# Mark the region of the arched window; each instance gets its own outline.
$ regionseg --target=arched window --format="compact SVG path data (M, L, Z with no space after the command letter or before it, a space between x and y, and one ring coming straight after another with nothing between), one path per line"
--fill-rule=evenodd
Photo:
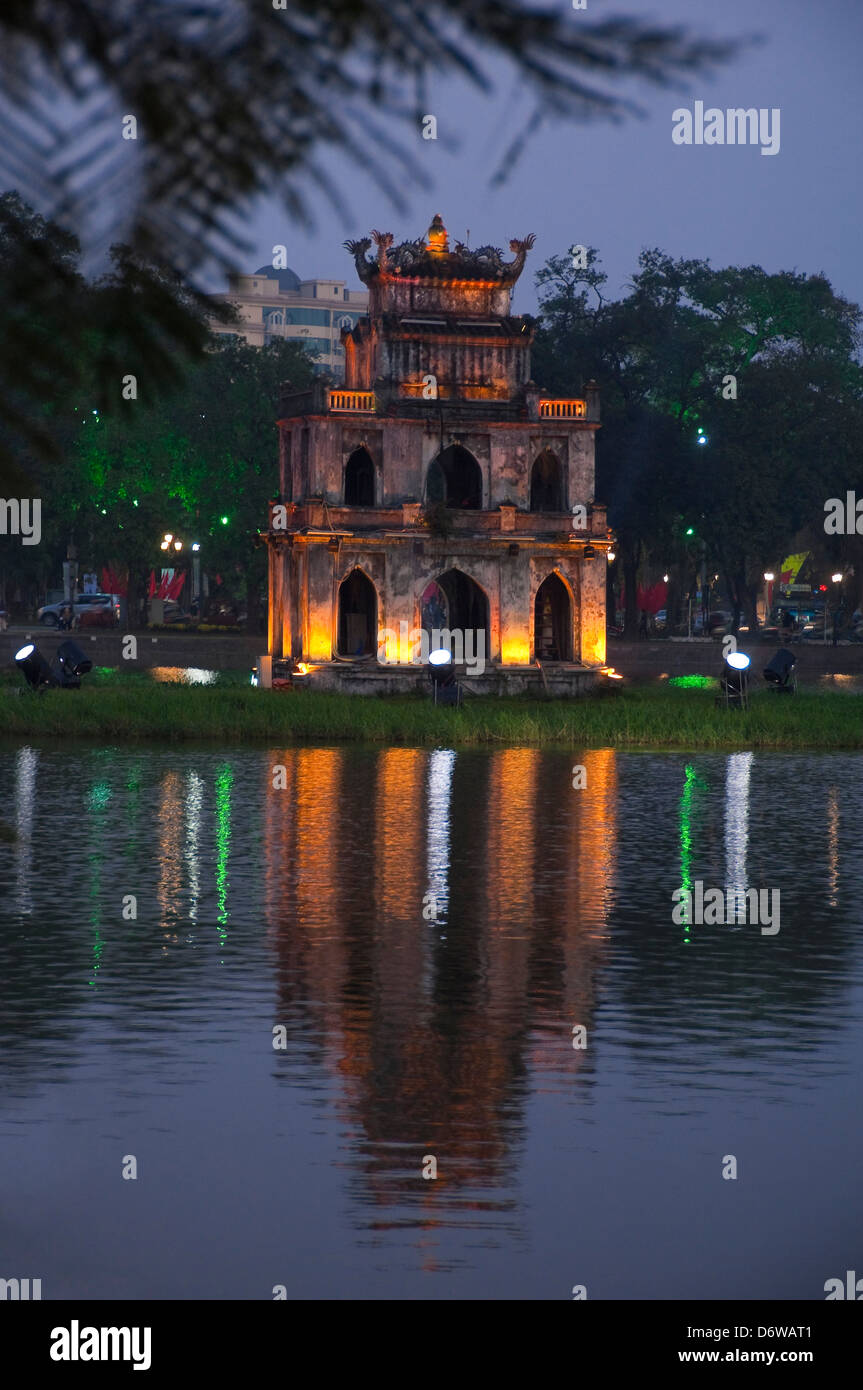
M482 473L479 465L472 452L459 445L452 445L442 451L429 467L427 478L426 493L428 501L442 503L452 509L480 509L482 505Z
M365 447L360 446L350 456L345 467L344 500L346 506L374 506L374 467L372 459Z
M557 574L551 574L543 582L536 593L534 619L534 649L536 659L550 661L572 661L572 605L569 590Z
M340 584L338 596L338 654L347 657L360 657L370 655L377 650L377 597L374 585L360 569L354 569Z
M464 652L488 656L490 649L489 603L485 592L475 581L458 569L449 569L425 588L422 597L422 626L429 632L444 629L461 634Z
M530 510L542 512L564 512L562 468L556 456L550 449L545 449L537 456L531 472L530 489Z

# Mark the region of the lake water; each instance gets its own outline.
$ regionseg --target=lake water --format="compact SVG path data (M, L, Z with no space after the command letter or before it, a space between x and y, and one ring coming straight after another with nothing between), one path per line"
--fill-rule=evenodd
M592 1299L824 1299L824 1281L861 1268L861 1157L863 755L711 754L314 748L296 750L10 747L0 748L0 816L17 836L0 844L0 1277L42 1278L44 1298L269 1298L280 1284L290 1298L570 1298L576 1284ZM697 884L780 890L781 930L672 920L673 892ZM587 787L573 787L573 765L584 766Z

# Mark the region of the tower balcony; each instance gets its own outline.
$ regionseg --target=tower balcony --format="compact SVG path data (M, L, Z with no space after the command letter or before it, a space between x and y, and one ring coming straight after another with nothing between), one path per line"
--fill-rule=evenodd
M582 397L547 397L531 382L513 392L502 383L472 384L463 382L454 388L441 383L440 394L430 399L423 398L423 382L378 383L378 391L333 387L324 382L314 382L309 389L295 393L284 387L279 400L279 419L328 415L348 416L382 416L422 419L444 413L449 420L472 421L488 420L514 422L521 420L600 423L599 392L594 382L588 382Z

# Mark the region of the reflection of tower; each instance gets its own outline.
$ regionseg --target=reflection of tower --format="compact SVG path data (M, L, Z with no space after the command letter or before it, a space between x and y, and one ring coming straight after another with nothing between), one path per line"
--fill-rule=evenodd
M350 1166L354 1220L377 1227L496 1222L508 1206L526 1056L568 1086L586 1054L574 1054L568 1030L592 1017L596 962L603 951L611 869L614 861L614 753L586 754L591 793L571 789L569 760L526 748L486 754L396 749L380 753L304 749L279 753L289 790L273 793L267 824L267 920L279 964L276 1022L287 1025L290 1051L307 1065L310 1052L322 1058L339 1085L339 1109L355 1152ZM424 1184L419 1177L420 1156L428 1153L439 1156L438 1181ZM430 891L438 898L438 921L423 917L423 900ZM367 809L359 832L354 808L358 802ZM485 1191L479 1207L470 1192L478 1184Z

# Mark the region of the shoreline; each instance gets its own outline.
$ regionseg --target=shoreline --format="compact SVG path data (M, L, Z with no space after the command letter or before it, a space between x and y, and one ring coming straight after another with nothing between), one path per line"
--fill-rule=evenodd
M863 747L863 694L801 691L790 697L759 689L745 712L715 706L715 690L640 686L572 700L472 697L460 708L434 706L426 696L396 696L371 699L303 690L285 692L261 690L245 685L191 686L175 683L153 684L145 680L87 682L80 691L49 690L39 695L7 683L0 687L0 739L5 744L30 739L112 741L255 745L291 745L352 742L369 745L618 748L676 751L745 750L848 751Z

